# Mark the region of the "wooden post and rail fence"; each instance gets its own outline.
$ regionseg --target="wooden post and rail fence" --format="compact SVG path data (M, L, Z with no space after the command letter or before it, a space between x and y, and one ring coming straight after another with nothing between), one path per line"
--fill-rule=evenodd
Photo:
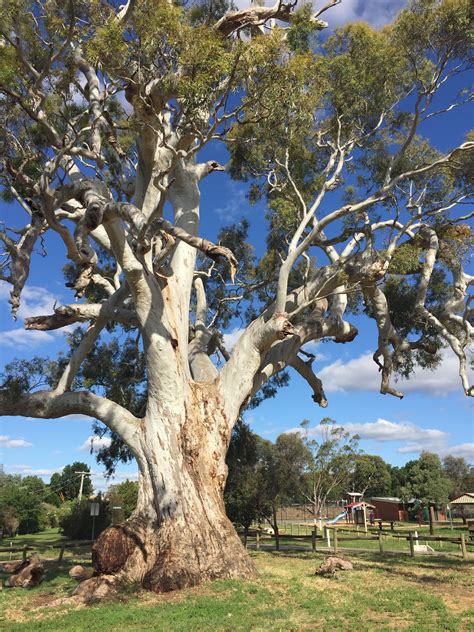
M318 549L318 542L322 544L326 542L328 546L318 550L326 552L332 550L336 555L345 549L340 546L342 542L352 542L377 541L380 555L402 553L407 551L388 551L384 545L389 539L405 539L409 545L409 555L414 558L417 553L417 545L420 541L425 542L446 542L458 545L463 559L468 557L468 546L474 546L474 540L466 541L465 533L461 533L459 537L420 535L415 532L374 531L371 535L362 535L349 529L325 526L322 533L318 533L318 528L314 527L309 535L295 535L278 533L273 535L264 535L257 529L253 531L248 531L244 540L245 546L248 546L250 538L254 538L254 546L257 551L261 550L262 542L262 534L266 541L274 541L275 550L279 551L283 542L286 550L291 550L293 541L311 542L311 551L315 553ZM23 561L26 560L28 552L40 549L59 549L58 562L62 562L66 550L92 545L92 540L83 541L47 543L24 545L20 547L6 547L0 548L0 553L10 553L10 560L13 553L21 553ZM373 553L374 549L362 549L358 547L358 551ZM296 543L292 549L296 550L304 550L301 546ZM290 540L290 543L285 544L285 540ZM332 544L330 534L332 531Z
M64 554L67 549L72 549L92 545L92 540L85 540L87 541L66 542L47 543L25 545L17 547L12 547L14 546L0 548L0 554L5 553L10 553L10 561L12 553L22 553L22 560L25 561L29 551L34 552L40 549L42 550L59 549L58 562L62 562Z
M468 557L468 546L474 546L474 541L467 541L464 532L457 538L450 536L435 536L419 534L415 531L404 532L373 530L371 534L361 535L353 530L336 527L325 526L322 533L318 533L318 527L313 528L309 535L297 535L277 533L272 535L261 533L258 529L248 532L248 541L253 537L255 550L261 550L262 544L262 538L270 543L274 542L274 549L280 551L283 544L286 550L291 550L293 545L294 550L303 550L307 548L297 544L300 540L302 544L306 541L311 543L311 552L317 552L319 543L323 545L326 541L327 546L319 550L326 552L332 550L336 555L344 550L340 543L349 542L377 541L379 555L389 554L408 553L404 550L388 550L386 546L387 541L403 539L407 541L409 548L409 555L414 558L417 553L417 546L421 542L425 543L432 542L445 542L458 545L463 559ZM365 549L357 547L358 551L373 553L374 549Z

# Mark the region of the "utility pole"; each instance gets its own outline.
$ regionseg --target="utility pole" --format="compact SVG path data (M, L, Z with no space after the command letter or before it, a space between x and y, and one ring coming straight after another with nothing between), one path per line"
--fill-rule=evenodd
M80 503L82 499L83 488L84 476L89 475L90 477L90 472L73 472L77 475L80 475L81 477L80 487L78 497L78 502Z

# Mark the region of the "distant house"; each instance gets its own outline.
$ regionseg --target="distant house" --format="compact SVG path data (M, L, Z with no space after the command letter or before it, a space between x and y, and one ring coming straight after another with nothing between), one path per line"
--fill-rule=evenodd
M371 497L371 503L375 506L374 515L375 519L381 519L387 521L408 521L408 515L407 506L400 498L392 497Z
M375 519L381 519L387 521L410 521L409 510L413 520L415 514L419 522L425 521L429 521L429 511L433 511L433 520L440 521L446 521L447 517L445 513L436 509L434 505L427 507L415 509L417 502L415 498L405 502L396 497L374 497L370 500L375 507L374 514Z

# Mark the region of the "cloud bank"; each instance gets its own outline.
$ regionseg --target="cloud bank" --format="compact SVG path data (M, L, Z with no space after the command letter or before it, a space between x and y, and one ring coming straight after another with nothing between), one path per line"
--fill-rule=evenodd
M449 445L451 434L445 431L433 428L424 428L408 421L396 422L381 418L373 422L356 422L343 424L344 429L353 435L357 434L363 440L369 440L382 443L392 442L402 444L396 449L399 454L418 454L423 451L434 452L442 458L448 455L465 458L470 463L474 463L474 443L466 443L454 445ZM316 436L321 434L321 426L316 426L309 429L309 436ZM301 432L301 428L293 428L287 432Z
M323 368L318 375L322 382L327 393L359 391L380 391L380 374L377 367L372 358L372 353L368 353L347 361L339 359ZM397 382L397 387L403 392L423 392L433 395L442 396L448 393L461 390L461 385L458 374L458 362L454 354L446 351L438 368L432 371L417 367L409 380L402 378Z

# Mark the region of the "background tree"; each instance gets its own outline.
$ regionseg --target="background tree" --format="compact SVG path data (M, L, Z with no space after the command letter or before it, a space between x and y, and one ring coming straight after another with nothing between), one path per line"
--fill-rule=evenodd
M226 460L228 468L228 475L224 495L224 499L227 515L233 523L241 526L244 530L244 540L246 541L251 523L261 519L264 514L269 515L268 501L266 497L267 486L264 479L265 470L262 463L263 441L259 436L252 432L247 424L239 419L233 429Z
M470 471L471 469L465 459L461 457L456 457L449 455L443 459L443 468L446 475L450 480L452 484L450 499L452 499L471 489L470 484L470 480L474 481L474 477L470 476ZM462 504L459 508L464 525L467 521L465 514L465 509Z
M35 533L49 526L44 505L44 501L47 496L47 488L42 479L36 476L22 476L4 475L0 492L0 514L2 518L4 531L13 535L17 530L19 534Z
M273 529L275 536L279 535L278 518L278 510L282 505L301 499L301 493L304 483L304 474L308 466L312 454L305 445L301 437L296 433L286 433L278 436L274 444L265 440L261 440L262 475L264 483L264 495L268 509L264 510L264 516Z
M436 96L470 67L470 0L417 0L381 32L361 23L345 26L323 42L316 33L328 25L319 18L338 0L310 9L283 2L233 11L224 3L187 6L156 0L115 6L103 2L5 0L0 9L1 176L5 199L15 202L18 218L0 231L3 250L0 278L11 285L10 304L15 318L36 246L54 233L67 257L66 283L77 298L47 314L26 319L26 328L44 330L79 325L70 335L70 353L53 360L35 358L6 366L0 397L1 414L52 418L70 414L88 414L111 432L110 468L117 460L135 458L140 472L138 506L126 525L105 530L94 547L95 577L83 584L79 592L90 598L103 583L100 575L114 573L114 582L133 581L155 590L169 590L217 577L249 577L255 570L224 511L225 456L233 427L245 407L287 382L286 369L295 370L307 380L316 403L327 406L323 386L301 348L314 339L350 343L358 333L348 319L351 310L362 310L378 326L373 357L381 371L381 393L403 397L392 384L394 374L410 374L414 366L435 367L444 344L457 356L463 391L470 396L465 350L473 333L467 290L474 278L462 269L472 238L465 205L472 197L472 138L443 152L422 135L423 122L452 115L469 97L462 93L447 103ZM249 182L251 199L266 200L269 231L266 253L258 259L233 227L222 231L220 245L205 238L200 223L200 181L223 169L213 152L217 142L225 142L230 153L229 174ZM230 354L222 344L222 329L239 312L247 327ZM234 252L225 244L240 242Z
M65 500L71 500L78 499L81 482L81 477L76 472L90 472L90 467L86 464L82 462L76 462L65 466L59 476L53 475L50 484L51 488L53 488L53 476L54 478L54 485L58 484L57 493L61 494ZM82 493L84 498L88 498L94 492L90 476L84 476Z
M448 502L449 494L452 488L452 482L446 475L439 457L435 454L427 452L422 452L418 460L408 462L405 467L407 475L407 479L404 486L401 490L401 497L405 500L415 499L421 508L428 508L430 528L431 535L434 535L433 513L432 508L435 507L444 509Z
M312 432L309 427L310 422L306 420L300 423L303 433L303 441L309 453L306 473L303 478L304 484L302 491L303 496L310 504L314 519L323 515L323 509L329 499L341 498L348 490L356 464L359 437L356 435L352 436L333 420L325 417ZM314 436L320 436L320 439L310 438Z
M67 538L75 540L91 540L92 536L92 527L94 526L94 539L100 535L112 522L112 512L110 503L100 495L93 501L99 503L99 515L95 517L94 525L93 524L93 518L90 513L91 509L91 501L84 499L80 502L76 502L72 503L68 512L63 514L59 521L60 532Z
M352 475L352 491L361 492L364 498L369 498L376 496L386 496L390 494L392 489L392 480L389 467L381 457L376 455L358 454L355 458L353 474Z
M450 480L452 484L451 496L453 497L459 495L467 490L467 482L469 477L470 469L469 465L463 457L456 457L449 455L443 458L443 469L446 475Z
M389 470L391 479L391 495L394 497L400 497L402 488L403 488L407 479L407 472L404 465L403 467L388 465Z
M121 483L110 486L107 491L106 498L110 506L113 513L114 523L120 521L113 508L119 506L121 507L120 514L122 520L128 519L136 508L138 496L138 483L127 479Z

